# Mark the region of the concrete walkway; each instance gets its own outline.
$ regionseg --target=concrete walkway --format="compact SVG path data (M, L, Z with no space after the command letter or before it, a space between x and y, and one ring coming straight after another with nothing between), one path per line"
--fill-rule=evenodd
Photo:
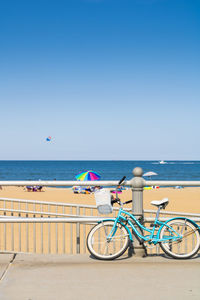
M92 260L88 255L76 255L72 256L66 255L41 255L19 254L15 256L6 254L0 254L0 300L7 300L76 300L80 299L103 300L107 299L120 300L138 300L136 299L161 300L178 299L185 300L191 299L200 300L200 258L193 259L185 261L180 261L159 257L155 257L139 258L135 257L108 262Z

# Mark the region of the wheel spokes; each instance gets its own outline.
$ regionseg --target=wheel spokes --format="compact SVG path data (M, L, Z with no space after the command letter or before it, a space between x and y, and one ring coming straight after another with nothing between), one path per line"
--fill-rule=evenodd
M162 237L164 239L161 243L166 250L173 255L177 256L178 257L184 257L188 258L191 253L195 253L196 250L198 250L199 239L198 234L198 228L194 227L194 225L186 220L178 222L172 222L165 228L163 232Z
M93 250L95 254L96 255L100 257L104 257L105 259L116 255L126 248L128 244L128 237L129 235L125 228L123 228L119 226L117 224L115 228L114 223L106 224L106 222L103 222L98 226L96 231L94 231L91 241L91 245Z

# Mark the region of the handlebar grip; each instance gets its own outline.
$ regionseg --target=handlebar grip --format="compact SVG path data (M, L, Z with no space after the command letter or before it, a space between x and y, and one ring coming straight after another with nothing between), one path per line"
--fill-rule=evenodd
M118 199L113 199L115 200L111 200L111 204L117 203L118 201Z
M129 200L125 202L122 204L127 204L132 203L133 200Z
M120 185L126 178L126 176L122 176L124 177L119 181L118 185Z

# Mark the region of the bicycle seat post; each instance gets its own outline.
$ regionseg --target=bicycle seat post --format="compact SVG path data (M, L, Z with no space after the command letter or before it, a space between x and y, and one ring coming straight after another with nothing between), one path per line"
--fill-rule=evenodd
M161 206L158 206L158 209L156 215L155 221L159 219L159 217Z

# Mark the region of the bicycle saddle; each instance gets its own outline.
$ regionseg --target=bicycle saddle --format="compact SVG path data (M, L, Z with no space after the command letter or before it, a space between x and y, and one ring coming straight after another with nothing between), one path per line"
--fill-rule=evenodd
M151 201L151 204L158 207L161 206L165 208L167 206L169 202L168 198L164 198L161 200L157 200Z

